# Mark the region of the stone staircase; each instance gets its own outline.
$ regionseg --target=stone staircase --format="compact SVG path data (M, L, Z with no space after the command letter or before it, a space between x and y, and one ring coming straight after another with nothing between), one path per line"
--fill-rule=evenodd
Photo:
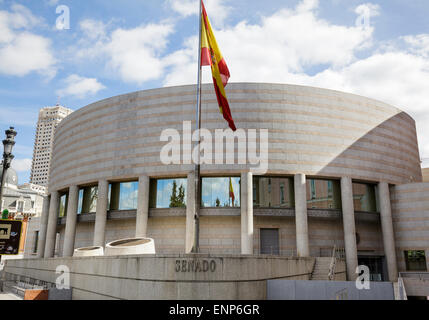
M312 275L311 280L322 280L326 281L331 279L329 279L329 274L332 261L332 257L317 257L316 260L314 269Z

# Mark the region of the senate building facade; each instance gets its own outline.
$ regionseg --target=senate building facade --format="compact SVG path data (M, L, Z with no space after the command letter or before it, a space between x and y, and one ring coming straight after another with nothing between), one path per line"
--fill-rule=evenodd
M409 115L394 106L362 96L319 88L282 84L250 83L231 83L226 90L236 127L247 133L256 129L256 137L248 135L234 140L233 163L201 165L200 198L195 197L194 164L182 162L166 164L159 158L167 142L160 139L165 129L177 130L182 138L179 147L184 148L183 140L195 130L196 87L191 85L140 91L99 101L73 112L58 125L55 133L49 182L49 197L45 200L36 258L71 257L76 247L101 246L115 240L145 236L154 240L157 254L186 254L191 251L194 239L195 204L200 204L200 253L212 255L242 255L292 257L330 257L334 247L343 251L348 280L355 279L357 265L370 266L372 281L396 281L400 271L427 271L429 264L429 183L423 181L415 122ZM204 85L202 92L202 126L215 136L215 130L228 128L218 109L212 85ZM268 131L267 166L263 173L254 170L255 165L237 161L240 145L256 141L257 152L261 152L262 130ZM183 128L185 121L192 121L192 131ZM27 246L34 246L29 239Z

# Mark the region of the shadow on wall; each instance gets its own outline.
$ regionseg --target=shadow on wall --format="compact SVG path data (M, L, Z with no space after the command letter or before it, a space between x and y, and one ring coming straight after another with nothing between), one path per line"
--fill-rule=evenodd
M315 174L319 176L338 177L348 176L355 180L361 180L369 182L378 182L383 181L392 184L401 184L418 182L422 182L422 175L420 158L416 131L415 122L409 115L404 112L400 112L379 124L371 130L367 132L359 138L355 138L352 131L343 135L338 134L338 139L347 144L342 152L336 156L326 165L316 170ZM349 144L350 139L356 140L353 143ZM326 150L330 150L327 146Z

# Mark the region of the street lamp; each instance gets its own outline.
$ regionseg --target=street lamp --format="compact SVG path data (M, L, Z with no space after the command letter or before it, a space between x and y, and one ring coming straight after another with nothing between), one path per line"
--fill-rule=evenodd
M14 155L13 157L12 152L13 147L15 144L14 138L16 137L17 133L14 129L14 127L10 127L10 129L5 131L6 135L6 138L3 142L4 149L2 165L2 176L0 188L0 210L2 206L3 185L4 186L6 179L6 172L8 168L10 168L12 160L14 159Z

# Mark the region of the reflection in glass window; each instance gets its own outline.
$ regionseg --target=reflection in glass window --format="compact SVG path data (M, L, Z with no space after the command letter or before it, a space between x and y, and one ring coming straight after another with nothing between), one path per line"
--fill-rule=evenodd
M138 189L138 182L129 182L127 183L121 183L120 185L119 206L119 210L133 210L137 209Z
M357 183L353 183L353 187L354 209L355 211L370 212L377 212L376 190L376 186L372 184Z
M96 186L94 187L86 187L79 190L78 209L78 214L82 214L95 213L96 211L96 207L98 195L98 187Z
M289 208L293 207L293 179L286 177L259 177L255 176L253 179L254 197L254 208Z
M150 208L186 208L186 201L187 179L180 178L178 179L152 179L150 183Z
M78 214L81 214L82 212L83 196L84 190L82 189L79 190L78 203Z
M340 182L331 180L311 179L307 179L307 192L307 207L310 209L341 209L341 197Z
M67 194L64 195L60 197L59 210L59 217L65 217L67 214Z
M201 206L206 208L225 207L240 207L240 178L236 177L225 177L219 178L202 178Z

